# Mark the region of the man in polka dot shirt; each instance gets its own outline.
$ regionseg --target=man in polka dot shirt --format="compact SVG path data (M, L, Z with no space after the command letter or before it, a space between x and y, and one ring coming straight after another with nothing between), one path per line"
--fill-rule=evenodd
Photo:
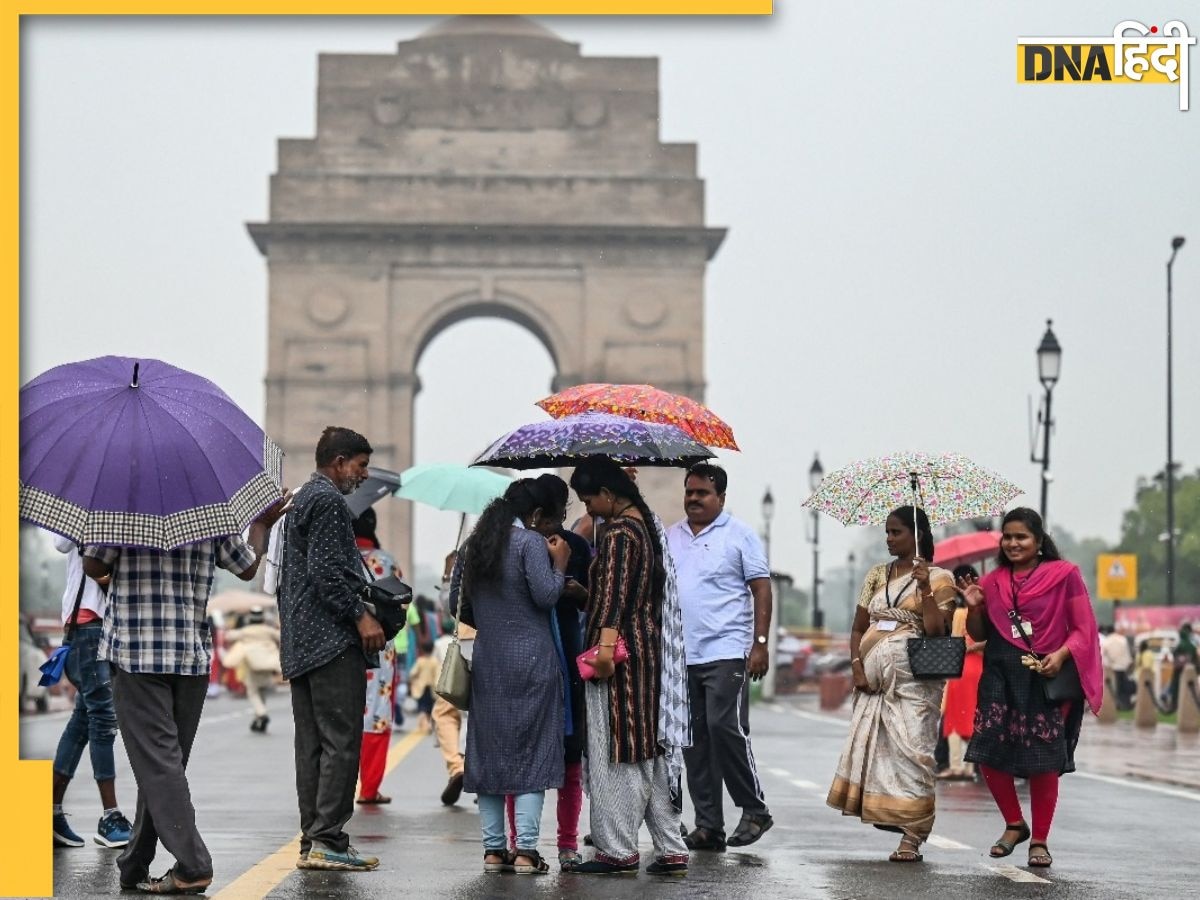
M290 680L295 730L295 760L302 835L298 869L365 871L376 868L379 859L357 853L344 829L353 812L362 736L361 720L367 668L379 665L376 656L386 642L379 622L365 609L361 593L368 580L352 529L352 515L344 499L366 479L372 449L366 438L348 428L327 427L316 446L316 472L297 493L295 507L285 521L283 561L278 597L281 626L281 661L284 676Z

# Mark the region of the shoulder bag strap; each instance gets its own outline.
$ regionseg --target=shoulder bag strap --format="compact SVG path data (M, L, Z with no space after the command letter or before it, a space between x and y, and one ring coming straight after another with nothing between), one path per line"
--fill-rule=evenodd
M1011 620L1029 649L1030 653L1035 656L1039 656L1033 647L1031 639L1025 629L1022 621L1020 617L1017 601L1017 592L1015 589L1015 581L1010 581L1010 586L1012 597L1012 609L1008 615ZM1011 572L1010 579L1012 579Z
M72 612L67 621L64 631L64 639L67 643L72 639L81 606L81 602L88 576L83 570L83 561L82 552L77 548L80 558L80 581Z

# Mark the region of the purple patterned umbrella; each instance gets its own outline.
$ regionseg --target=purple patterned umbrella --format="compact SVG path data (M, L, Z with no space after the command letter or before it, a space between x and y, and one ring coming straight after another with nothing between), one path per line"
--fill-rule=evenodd
M475 460L473 464L516 469L530 469L574 466L588 456L604 456L624 465L655 466L687 466L714 456L712 452L676 426L643 421L605 413L585 413L523 426L497 440Z
M84 544L103 544L170 549L200 540L239 533L280 496L282 452L232 400L208 380L157 360L109 356L55 367L34 379L20 390L20 518Z

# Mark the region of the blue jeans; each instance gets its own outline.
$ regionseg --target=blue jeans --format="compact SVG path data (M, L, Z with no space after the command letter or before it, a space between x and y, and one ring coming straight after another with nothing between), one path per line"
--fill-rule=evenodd
M516 848L520 849L536 849L538 843L545 791L540 791L515 795ZM484 848L486 852L502 852L507 848L505 822L505 796L480 794L478 798Z
M113 699L111 673L108 662L97 658L102 622L91 622L76 628L64 670L66 676L77 690L74 710L60 738L53 765L54 773L73 778L85 747L89 747L93 776L98 783L115 779L114 743L117 732L117 720Z

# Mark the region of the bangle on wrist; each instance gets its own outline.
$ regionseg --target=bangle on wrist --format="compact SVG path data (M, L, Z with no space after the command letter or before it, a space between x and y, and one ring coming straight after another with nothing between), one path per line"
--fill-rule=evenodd
M851 661L852 665L855 663L861 663L861 657L854 657Z

